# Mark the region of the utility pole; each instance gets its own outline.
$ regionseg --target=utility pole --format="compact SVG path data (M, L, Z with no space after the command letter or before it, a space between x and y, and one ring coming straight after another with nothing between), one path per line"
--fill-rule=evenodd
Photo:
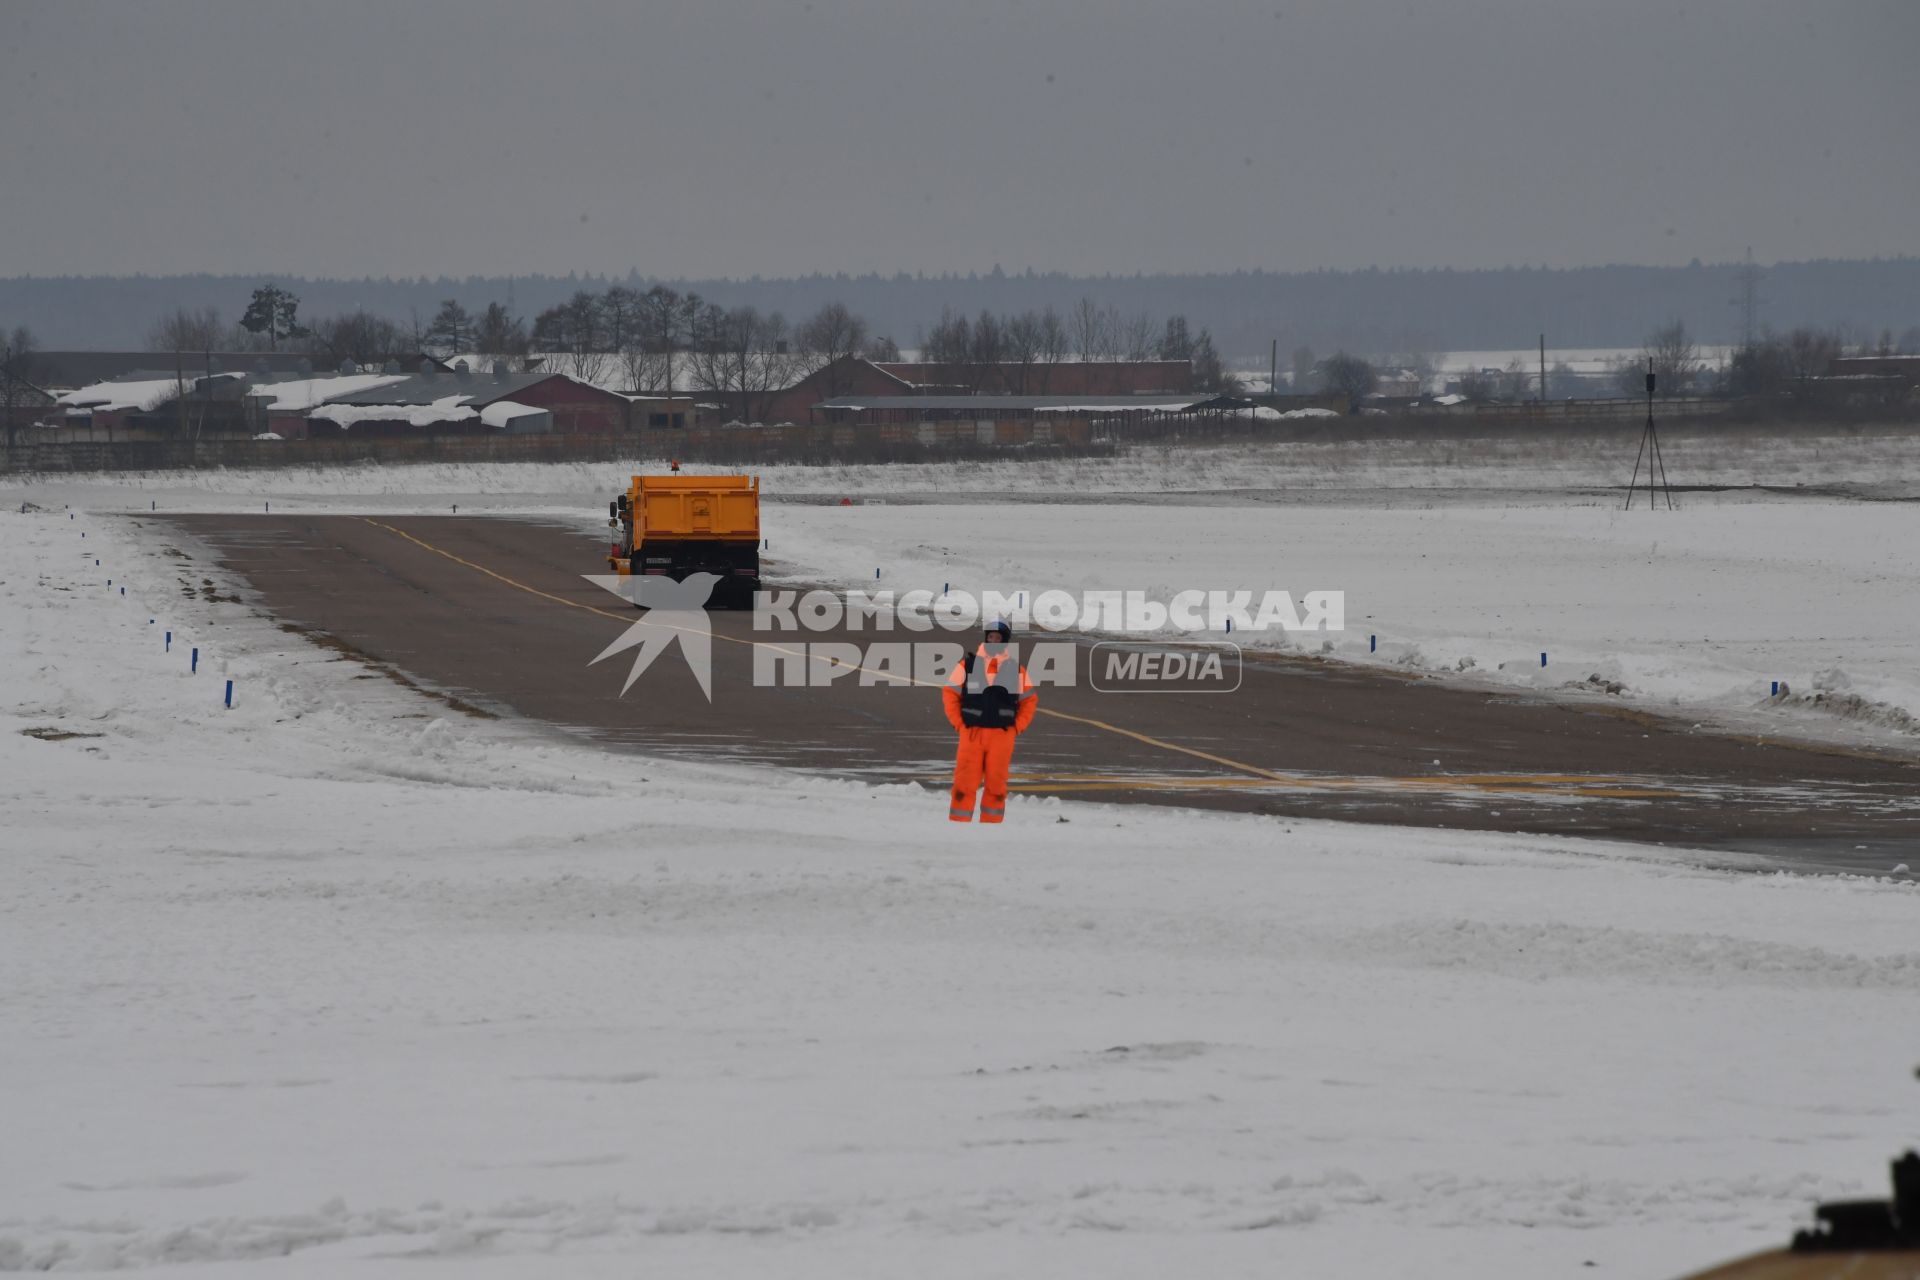
M1272 340L1270 361L1269 396L1278 396L1277 385L1277 337Z
M1728 303L1739 309L1743 348L1751 349L1756 339L1758 331L1758 311L1764 299L1757 293L1762 274L1754 261L1751 247L1747 246L1743 263L1738 272L1738 293Z
M1539 372L1540 399L1543 404L1548 400L1548 388L1545 355L1545 342L1544 333L1540 333L1539 342Z
M176 403L177 437L182 440L188 439L188 415L187 398L184 383L184 351L176 349ZM175 342L176 348L180 346L180 342Z

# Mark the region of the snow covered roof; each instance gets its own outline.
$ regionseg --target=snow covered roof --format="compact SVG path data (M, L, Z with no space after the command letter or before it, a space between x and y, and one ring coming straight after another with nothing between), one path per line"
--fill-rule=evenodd
M273 411L296 411L307 410L332 400L407 380L407 375L393 374L356 374L352 375L326 375L311 377L292 377L270 382L255 382L248 393L249 397L266 399L266 409Z
M243 378L243 374L226 372L209 375L161 375L157 372L146 372L127 379L99 383L62 393L55 402L65 407L104 411L136 409L145 413L174 400L184 388L190 393L206 383Z
M429 405L452 396L478 404L509 398L514 394L534 385L567 375L550 372L494 374L490 372L475 372L463 378L456 374L414 375L383 379L383 385L338 397L333 403L356 405Z
M962 410L966 411L1025 410L1038 413L1104 413L1120 411L1138 411L1172 413L1183 412L1219 398L1211 393L1175 397L1114 395L1104 396L976 395L871 396L860 395L844 396L823 401L817 408L832 410Z
M195 352L181 354L163 351L41 351L34 352L34 364L46 374L39 381L49 387L73 389L129 378L146 370L147 377L176 376L175 370L183 361L187 376L204 376L211 361L223 370L244 371L263 364L276 373L294 374L313 357L301 352Z
M333 422L345 429L363 421L402 422L414 427L427 427L449 422L470 420L479 415L464 403L471 397L455 393L425 404L350 404L338 403L322 405L314 409L309 416L314 420Z
M1217 398L1209 395L1169 400L1147 397L1078 397L1074 402L1033 406L1033 412L1040 413L1082 414L1121 411L1144 411L1168 413L1188 412Z
M550 412L545 409L518 404L508 400L499 400L485 405L480 411L480 419L485 426L496 428L503 428L516 419L532 416L545 416Z

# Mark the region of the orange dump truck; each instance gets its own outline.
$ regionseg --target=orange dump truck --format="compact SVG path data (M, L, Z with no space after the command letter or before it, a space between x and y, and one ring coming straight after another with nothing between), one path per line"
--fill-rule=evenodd
M619 574L661 574L680 580L697 571L721 575L712 597L714 603L750 602L759 585L759 549L761 545L758 478L743 475L705 476L675 474L660 476L633 476L630 488L610 503L610 527L615 533L608 552L608 565Z

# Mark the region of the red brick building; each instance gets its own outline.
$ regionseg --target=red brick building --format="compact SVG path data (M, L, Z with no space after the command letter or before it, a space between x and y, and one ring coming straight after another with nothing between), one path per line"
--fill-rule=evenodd
M911 384L877 364L856 356L847 356L819 369L786 388L767 396L766 424L808 423L813 405L844 395L906 395L915 391Z
M549 412L554 432L568 434L612 434L637 429L633 399L554 372L510 373L502 369L490 372L469 372L457 366L452 373L422 373L354 394L331 398L311 415L310 434L327 434L329 417L322 411L330 405L354 411L348 416L359 420L406 423L423 433L433 430L425 411L437 406L447 407L449 425L468 420L469 415L458 410L480 411L501 401ZM394 411L390 418L376 418L365 411L385 407Z
M605 434L628 431L645 424L633 422L633 401L628 397L554 373L497 398L550 411L556 433Z

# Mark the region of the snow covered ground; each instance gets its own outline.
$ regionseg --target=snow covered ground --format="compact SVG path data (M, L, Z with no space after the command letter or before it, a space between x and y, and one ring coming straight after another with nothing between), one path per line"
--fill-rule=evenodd
M1428 390L1436 390L1464 374L1512 368L1516 361L1523 370L1536 371L1542 354L1537 348L1491 349L1429 353L1424 357L1435 372ZM1563 365L1579 375L1598 376L1606 374L1622 362L1644 361L1644 348L1603 347L1599 348L1548 348L1544 355L1550 370ZM1266 358L1234 359L1233 370L1249 387L1265 390L1272 367ZM1704 345L1696 348L1696 357L1704 368L1711 370L1724 368L1737 348L1727 345ZM1413 353L1399 352L1370 353L1372 359L1393 368L1411 361ZM1286 370L1282 369L1281 384L1287 386Z
M0 1269L171 1266L165 1274L357 1275L1397 1275L1662 1275L1781 1240L1814 1198L1883 1191L1884 1159L1915 1131L1920 1101L1908 1079L1920 1015L1920 882L1709 872L1677 853L1570 840L1368 828L1017 799L1002 830L947 824L939 794L608 756L521 726L470 718L276 629L150 526L60 510L0 515L0 1127ZM904 508L815 510L793 534L825 556L892 535ZM1736 529L1687 553L1724 555Z
M1236 641L1437 673L1459 681L1564 692L1568 684L1587 684L1576 696L1615 697L1764 732L1920 745L1920 503L1688 501L1673 514L1563 501L1400 508L1369 505L1199 507L1144 503L799 507L780 510L778 551L792 574L808 579L874 584L942 590L1141 590L1157 601L1194 589L1346 593L1345 633L1233 633ZM1790 691L1785 699L1772 697L1776 679Z
M1133 449L1114 457L898 465L766 466L753 468L772 500L974 495L975 500L1157 495L1193 502L1237 504L1256 499L1301 504L1356 501L1402 505L1609 492L1630 480L1637 427L1601 434L1518 434L1466 439L1439 434L1405 439L1296 441L1220 446L1184 443ZM20 501L85 503L100 509L144 509L151 500L178 510L237 510L266 499L288 504L350 503L364 510L440 511L450 502L493 509L577 508L628 468L618 464L370 463L344 466L0 478L0 504L17 509ZM1882 500L1920 498L1920 441L1910 429L1862 429L1854 433L1717 431L1692 436L1673 428L1661 436L1670 478L1676 485L1838 490ZM658 467L659 458L629 465Z

